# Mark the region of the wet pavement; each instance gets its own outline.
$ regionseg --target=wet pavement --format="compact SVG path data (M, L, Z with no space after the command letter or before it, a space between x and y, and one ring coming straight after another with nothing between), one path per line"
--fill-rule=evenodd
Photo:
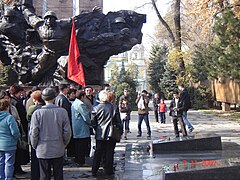
M166 124L162 124L155 122L153 112L151 111L149 116L152 133L151 139L147 139L147 131L144 121L142 125L142 137L137 137L137 120L138 116L136 111L132 112L130 125L131 133L128 133L128 139L117 143L114 160L115 164L115 175L111 176L105 176L101 168L97 177L93 178L91 175L91 160L88 161L89 166L83 167L78 167L73 161L69 160L69 164L64 166L64 179L68 180L79 179L89 179L130 180L159 180L163 179L163 172L174 171L174 166L178 164L179 171L193 168L213 168L221 163L226 161L229 162L237 162L236 157L240 156L240 126L238 123L227 120L221 117L219 117L199 111L190 110L188 113L188 118L195 128L193 132L188 135L191 136L197 135L199 136L212 134L221 136L223 150L214 151L188 152L168 152L159 154L149 151L149 143L156 141L174 140L173 126L170 118L166 112L167 118ZM29 174L22 176L22 179L29 179L30 175L30 165L22 166Z

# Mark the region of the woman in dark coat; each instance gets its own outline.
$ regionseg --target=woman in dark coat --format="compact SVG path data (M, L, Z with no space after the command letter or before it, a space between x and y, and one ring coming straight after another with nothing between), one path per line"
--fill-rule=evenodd
M96 145L96 149L94 155L93 163L92 168L92 176L96 176L102 159L104 156L104 162L103 162L105 174L110 175L114 174L113 168L114 154L114 150L116 145L116 141L113 137L112 127L111 129L112 124L116 125L123 133L123 128L122 123L120 119L120 116L119 111L117 106L110 103L109 100L109 93L105 91L101 91L99 94L100 104L94 107L93 108L91 115L91 122L93 127L95 131Z
M20 118L20 122L23 128L23 130L26 136L28 136L28 122L26 118L26 110L24 106L23 107L23 103L20 99L21 93L23 90L19 85L12 85L9 91L11 96L10 100L10 104L16 107L18 113ZM27 173L22 170L21 165L25 165L30 162L29 149L26 150L18 148L17 147L15 159L14 173L17 174L22 174ZM22 132L21 132L21 128L19 133L24 133Z

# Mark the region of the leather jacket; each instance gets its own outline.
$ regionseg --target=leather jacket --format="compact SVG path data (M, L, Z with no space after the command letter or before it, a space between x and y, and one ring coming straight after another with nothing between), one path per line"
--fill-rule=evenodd
M112 137L112 130L111 126L112 124L112 120L114 120L114 124L122 131L123 131L123 128L122 123L120 119L120 116L119 111L117 106L112 104L108 102L101 102L100 104L94 107L93 107L91 115L91 123L95 131L95 138L98 140L109 140L110 137Z
M181 117L183 114L183 110L184 110L183 106L183 102L182 101L180 97L176 106L175 99L173 99L170 103L169 109L170 109L169 115L175 117ZM175 113L174 109L175 107L178 108L178 111Z

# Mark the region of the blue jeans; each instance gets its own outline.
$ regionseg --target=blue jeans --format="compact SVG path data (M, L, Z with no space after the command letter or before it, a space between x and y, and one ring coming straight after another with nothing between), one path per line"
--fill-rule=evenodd
M14 167L15 159L15 154L16 150L13 150L9 151L0 151L0 180L13 180Z
M160 115L161 123L165 123L166 119L166 117L165 112L161 112L159 113Z
M122 125L123 123L124 129L125 131L129 131L129 122L131 121L127 120L122 120Z
M138 119L138 134L141 135L142 134L141 125L143 120L144 120L147 128L147 134L150 135L151 135L151 132L149 122L148 114L139 114Z
M183 111L183 113L182 117L185 125L187 125L188 129L192 129L194 127L192 125L187 118L187 111Z

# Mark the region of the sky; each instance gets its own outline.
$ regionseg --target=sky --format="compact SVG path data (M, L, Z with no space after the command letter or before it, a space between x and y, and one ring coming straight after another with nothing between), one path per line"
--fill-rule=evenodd
M106 15L109 11L128 10L133 10L139 13L143 14L147 14L147 21L143 26L142 30L143 34L143 38L142 42L145 48L145 49L148 53L151 49L151 44L154 43L154 37L156 22L158 22L157 16L152 6L148 4L149 5L143 5L150 2L150 0L103 0L103 11ZM157 0L157 5L162 16L163 15L164 15L168 9L170 0Z

